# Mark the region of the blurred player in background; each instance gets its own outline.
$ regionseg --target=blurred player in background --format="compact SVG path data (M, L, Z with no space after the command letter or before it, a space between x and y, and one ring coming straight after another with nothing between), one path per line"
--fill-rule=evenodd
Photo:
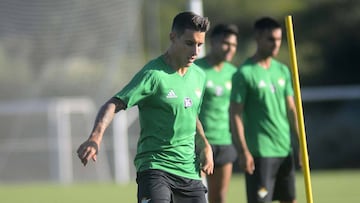
M231 97L231 118L235 143L238 152L240 163L240 167L246 171L246 186L248 203L256 203L271 202L277 200L283 203L295 203L295 167L291 143L291 129L294 134L298 135L296 112L293 95L293 91L290 72L287 66L273 58L278 55L282 39L282 30L280 24L272 18L264 17L256 21L254 27L257 49L254 55L245 61L234 75L233 80L233 85Z
M236 158L236 151L232 143L229 121L229 110L231 87L231 80L232 76L236 70L236 66L230 63L236 53L238 40L238 29L236 25L226 24L218 24L213 29L210 36L210 42L211 48L208 54L204 57L194 62L206 72L206 87L200 114L199 117L204 129L207 138L212 147L214 159L214 174L206 176L209 191L208 196L209 203L225 203L230 180L231 179L233 164Z
M193 63L199 54L200 48L205 43L205 35L209 28L209 20L191 12L181 12L174 18L170 36L171 44L164 54L152 60L143 67L124 88L107 101L98 112L94 126L89 138L79 147L77 153L82 162L85 166L90 159L96 160L96 156L105 131L118 111L137 105L139 109L139 115L141 131L137 147L137 153L134 161L137 171L138 197L138 203L167 203L171 202L180 203L206 203L205 195L207 190L201 181L200 169L206 174L213 174L213 159L211 147L207 141L198 118L205 85L205 73ZM195 142L201 149L201 165L197 160L195 153Z

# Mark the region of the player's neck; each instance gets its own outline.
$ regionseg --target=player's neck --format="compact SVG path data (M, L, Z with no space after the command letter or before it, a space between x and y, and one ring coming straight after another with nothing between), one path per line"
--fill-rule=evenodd
M223 67L224 61L222 58L217 58L216 56L209 54L211 55L206 56L205 59L209 65L213 67L216 71L220 71Z
M169 51L166 51L163 55L163 59L167 65L171 67L173 69L180 75L182 76L186 74L187 70L187 67L182 67L179 62L177 62L176 58L172 55L171 54Z
M264 68L267 69L270 67L272 58L271 56L262 56L258 54L256 54L250 58L251 60L259 65Z

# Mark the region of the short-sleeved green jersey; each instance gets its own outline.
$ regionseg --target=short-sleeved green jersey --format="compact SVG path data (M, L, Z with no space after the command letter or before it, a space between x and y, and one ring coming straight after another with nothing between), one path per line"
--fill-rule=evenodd
M139 116L141 131L137 146L137 153L134 161L136 169L139 172L149 169L157 169L165 171L172 174L192 179L200 179L199 172L199 165L196 160L195 153L196 118L199 112L205 85L205 74L199 67L194 64L191 65L184 76L180 75L165 63L161 56L147 63L122 90L114 96L125 102L128 108L132 106L137 105L139 109Z
M236 67L230 63L224 62L222 69L219 71L215 70L214 67L208 64L205 58L202 58L194 62L203 69L206 75L206 84L204 96L199 118L201 121L207 138L210 144L217 145L227 145L232 144L232 141L229 124L229 108L231 88L231 82L232 76L236 70Z
M231 101L244 104L244 109L243 118L244 122L245 136L249 150L256 157L283 157L288 155L291 151L291 143L289 122L287 118L286 101L286 96L293 96L293 91L289 69L283 64L274 59L272 59L270 68L266 69L253 62L252 60L248 59L240 66L238 71L234 75L232 80L233 86L231 97Z

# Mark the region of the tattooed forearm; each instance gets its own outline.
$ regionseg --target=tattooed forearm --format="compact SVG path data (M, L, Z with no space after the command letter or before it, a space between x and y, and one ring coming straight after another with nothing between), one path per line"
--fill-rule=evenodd
M113 102L109 101L110 102L105 103L100 109L96 117L94 125L93 130L90 136L93 139L98 140L100 141L107 127L109 126L113 119L115 114L115 110L116 106Z
M107 103L103 105L99 111L95 121L95 125L101 125L105 128L109 126L109 125L112 121L114 117L115 107L114 105Z

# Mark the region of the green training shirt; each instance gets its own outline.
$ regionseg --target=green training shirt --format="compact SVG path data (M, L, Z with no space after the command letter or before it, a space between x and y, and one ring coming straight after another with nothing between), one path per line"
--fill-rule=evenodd
M205 74L199 67L193 64L189 67L185 75L181 76L163 61L162 55L146 64L122 90L114 96L125 102L128 108L137 105L139 109L139 118L141 131L137 146L137 153L134 161L136 169L139 172L149 169L157 169L186 178L195 179L200 179L199 172L199 165L196 160L195 153L196 118L200 110L205 83Z
M248 147L253 156L258 157L283 157L288 155L291 151L290 127L287 119L286 100L286 96L293 96L293 91L289 69L283 64L274 59L272 59L270 68L266 69L248 59L240 67L233 77L233 90L231 94L231 100L235 102L244 104L244 111L243 115L245 135Z
M231 88L231 80L232 76L236 70L236 67L230 63L224 62L222 69L219 71L215 70L214 67L209 65L204 57L194 62L203 69L206 75L206 86L202 105L199 117L201 121L207 138L210 144L217 145L228 145L232 144L232 141L229 124L229 108Z

